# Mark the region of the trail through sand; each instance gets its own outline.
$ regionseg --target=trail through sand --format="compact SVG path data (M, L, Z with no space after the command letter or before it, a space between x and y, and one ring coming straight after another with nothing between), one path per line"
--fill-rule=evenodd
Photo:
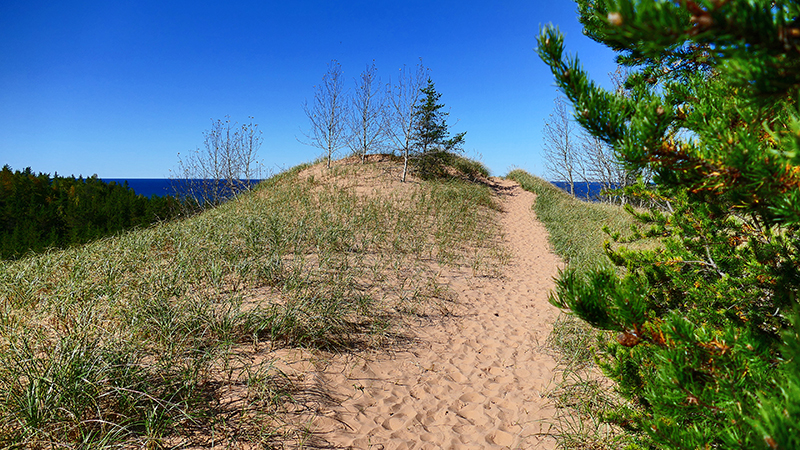
M333 449L550 449L555 447L555 440L548 435L548 421L555 412L542 393L552 382L555 360L541 349L559 311L546 301L560 262L549 250L546 230L535 218L531 208L535 196L509 180L493 180L504 210L501 214L505 243L513 256L502 277L472 277L454 273L444 275L450 287L459 296L454 318L425 325L412 331L416 339L408 348L393 352L376 352L367 357L332 363L322 372L316 374L316 383L327 388L340 403L313 420L312 431Z

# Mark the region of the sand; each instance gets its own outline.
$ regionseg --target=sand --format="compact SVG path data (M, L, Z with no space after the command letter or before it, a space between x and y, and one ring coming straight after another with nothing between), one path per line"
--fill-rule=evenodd
M424 321L405 331L414 338L402 349L374 351L367 355L334 357L310 378L334 400L308 422L317 447L350 449L555 449L549 423L556 411L543 393L553 384L555 361L542 348L559 311L546 300L561 261L550 252L545 229L536 219L531 208L535 196L511 181L494 179L495 189L501 199L504 210L501 214L505 244L513 256L500 277L477 277L459 272L442 274L458 297L458 305L448 320Z

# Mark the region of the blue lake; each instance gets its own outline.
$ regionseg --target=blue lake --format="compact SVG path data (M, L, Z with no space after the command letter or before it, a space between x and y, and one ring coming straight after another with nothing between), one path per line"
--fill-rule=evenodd
M602 184L595 182L586 183L582 182L574 182L575 192L575 196L580 199L585 199L596 200L602 190ZM551 181L550 183L563 190L569 193L569 183L560 181Z
M131 178L127 179L111 178L104 178L103 181L108 183L113 182L121 185L127 182L129 187L138 195L142 195L147 197L151 197L155 195L160 196L173 196L175 193L175 187L173 184L176 180L157 178ZM257 184L262 180L252 180L253 185Z
M160 196L174 195L173 181L169 179L157 178L132 178L126 179L110 178L102 180L106 182L115 182L119 184L123 184L127 181L128 185L136 194L151 197L155 195ZM588 183L575 183L576 197L583 199L594 199L600 194L602 187L600 183ZM568 191L568 182L551 181L552 184L563 190Z
M102 180L108 183L113 182L122 185L127 181L128 185L136 194L145 196L146 197L151 197L155 195L160 196L166 196L171 195L175 192L172 188L172 180L159 178L141 178L119 179L113 178L105 179Z

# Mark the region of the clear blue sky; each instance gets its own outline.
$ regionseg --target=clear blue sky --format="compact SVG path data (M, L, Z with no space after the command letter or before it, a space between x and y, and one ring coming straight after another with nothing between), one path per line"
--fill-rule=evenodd
M612 52L583 36L570 0L526 1L304 1L117 1L75 2L4 0L0 6L0 165L62 175L97 175L107 178L163 178L177 165L177 153L199 148L212 120L229 116L240 123L253 115L265 139L259 155L273 171L315 159L321 152L296 141L309 126L302 108L333 58L341 62L348 86L373 59L385 83L404 65L414 66L421 57L451 113L448 122L453 132L466 131L466 153L483 161L495 175L505 175L512 166L543 174L541 131L557 93L549 70L534 51L540 25L557 24L566 36L567 50L577 54L595 79L605 85L614 66Z

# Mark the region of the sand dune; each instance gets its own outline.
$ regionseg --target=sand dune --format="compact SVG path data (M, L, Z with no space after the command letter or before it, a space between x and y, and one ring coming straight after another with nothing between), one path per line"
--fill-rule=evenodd
M337 402L312 419L311 431L326 447L350 449L547 449L556 447L554 439L548 435L548 420L555 412L542 392L551 384L555 360L541 349L558 311L546 301L560 260L548 250L546 230L536 220L531 209L535 197L511 181L493 180L503 205L502 221L506 244L514 256L501 277L473 277L463 273L443 273L451 289L458 294L458 304L451 319L421 325L408 331L416 338L403 350L373 352L367 356L334 358L312 377L314 383L328 391Z

